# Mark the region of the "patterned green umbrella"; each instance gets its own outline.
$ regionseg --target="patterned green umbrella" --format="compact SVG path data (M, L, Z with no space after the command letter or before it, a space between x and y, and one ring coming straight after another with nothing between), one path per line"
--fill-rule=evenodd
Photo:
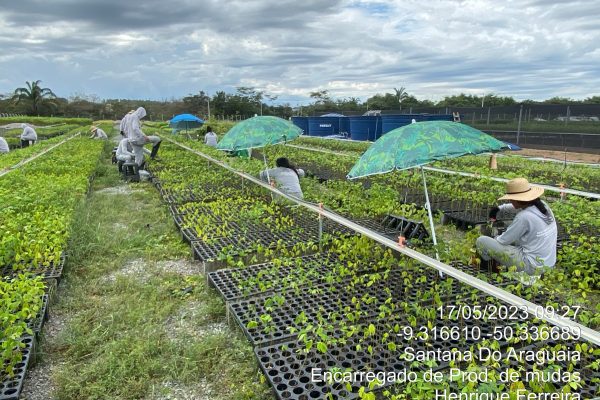
M348 174L348 178L351 179L390 172L395 169L400 170L421 166L439 160L453 158L469 154L477 154L485 152L497 151L509 148L505 143L465 124L448 121L429 121L410 124L390 131L377 140L361 157Z
M238 123L231 129L226 134L217 145L217 149L233 151L262 147L289 141L299 137L303 132L299 127L284 119L272 116L257 116Z
M361 157L346 176L351 179L390 172L396 169L401 170L420 166L423 181L433 243L437 245L432 213L429 201L425 176L422 166L433 161L457 157L469 154L477 154L485 152L497 151L508 148L507 144L496 139L478 130L464 124L448 121L430 121L414 123L390 131L377 140Z

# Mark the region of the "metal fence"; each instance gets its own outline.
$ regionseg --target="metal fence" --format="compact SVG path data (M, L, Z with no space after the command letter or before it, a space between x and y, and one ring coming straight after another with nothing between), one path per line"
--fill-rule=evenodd
M600 154L600 134L570 133L512 131L484 130L484 132L488 133L500 140L517 144L522 147L546 150L553 150Z
M600 104L572 105L554 105L525 104L521 105L492 107L457 107L413 108L411 112L422 113L451 113L458 112L464 122L479 122L484 121L487 123L498 121L518 121L520 117L523 122L527 122L538 121L542 122L549 121L558 121L567 123L570 121L585 121L600 122ZM410 113L411 109L405 111Z

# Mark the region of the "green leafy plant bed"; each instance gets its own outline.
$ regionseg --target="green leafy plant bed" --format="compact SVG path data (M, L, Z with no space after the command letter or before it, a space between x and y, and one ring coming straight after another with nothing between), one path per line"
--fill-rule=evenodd
M20 395L28 366L34 353L35 341L34 337L30 336L24 336L18 340L18 347L17 351L19 355L18 357L19 361L12 364L4 362L3 368L0 372L0 400L18 400ZM4 342L0 342L2 344L3 352L7 352L4 348ZM11 372L7 373L7 369Z

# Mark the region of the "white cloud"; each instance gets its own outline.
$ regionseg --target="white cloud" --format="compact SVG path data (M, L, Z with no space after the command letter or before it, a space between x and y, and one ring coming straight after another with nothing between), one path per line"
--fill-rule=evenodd
M592 91L600 85L600 3L593 1L547 1L441 0L434 2L411 0L377 1L364 0L314 1L206 1L199 7L197 2L180 0L166 3L154 0L134 5L115 0L49 0L45 2L23 0L0 9L3 53L0 57L0 69L12 79L0 81L0 92L10 92L27 80L44 78L45 84L59 94L88 91L103 97L169 98L199 91L233 90L236 86L251 86L278 95L280 99L308 100L309 91L326 89L335 97L366 97L377 93L392 92L393 87L403 86L418 98L438 99L442 96L463 92L476 94L493 93L524 98L545 99L556 95L580 98L599 94Z

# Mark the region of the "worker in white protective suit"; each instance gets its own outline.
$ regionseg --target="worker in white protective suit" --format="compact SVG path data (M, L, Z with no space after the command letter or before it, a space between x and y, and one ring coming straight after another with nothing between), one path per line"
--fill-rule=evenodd
M7 141L2 137L0 137L0 154L7 153L10 151Z
M35 130L30 126L24 123L20 125L22 129L23 127L23 131L20 138L21 140L21 147L24 148L34 144L37 140L37 134Z
M144 162L144 145L152 142L152 150L150 154L151 159L155 158L159 148L162 139L158 136L146 136L141 129L141 119L146 116L146 110L142 107L140 107L132 113L129 122L129 140L132 146L136 164L142 169Z
M120 134L124 137L129 137L128 130L129 132L129 120L134 111L135 110L130 110L121 120L119 130L120 128Z
M135 159L135 155L133 152L133 146L129 143L129 139L123 138L119 143L116 153L116 158L118 161L129 162L133 161Z
M106 133L101 129L95 126L92 126L91 130L92 134L90 137L90 138L104 140L108 139L108 137Z

